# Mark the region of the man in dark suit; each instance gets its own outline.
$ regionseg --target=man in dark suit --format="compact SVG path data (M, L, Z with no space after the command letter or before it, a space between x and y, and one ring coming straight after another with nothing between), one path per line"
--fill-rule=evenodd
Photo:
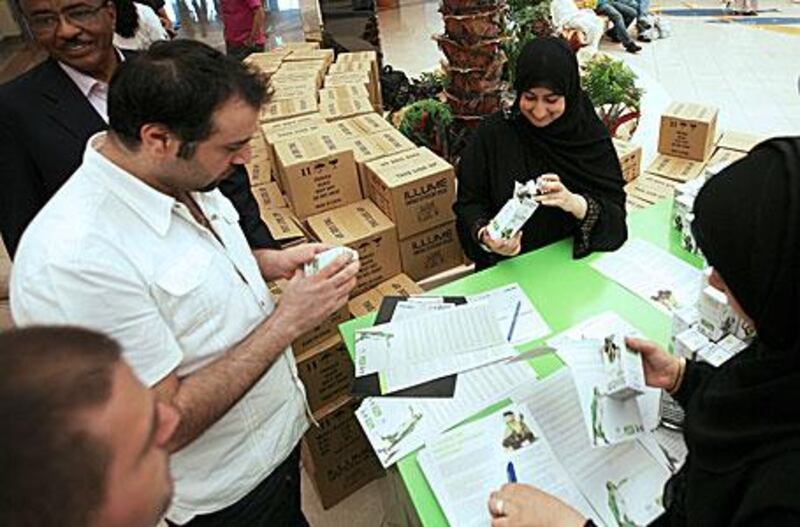
M122 54L112 45L114 30L115 12L113 4L106 0L20 0L24 15L37 43L48 52L50 58L25 74L0 87L0 227L3 239L12 258L24 230L37 213L81 163L86 142L94 134L107 128L106 102L108 83L120 62L134 57L128 53ZM241 168L220 185L220 190L232 201L240 216L240 224L252 248L257 249L277 247L260 218L258 206L250 191L247 173Z

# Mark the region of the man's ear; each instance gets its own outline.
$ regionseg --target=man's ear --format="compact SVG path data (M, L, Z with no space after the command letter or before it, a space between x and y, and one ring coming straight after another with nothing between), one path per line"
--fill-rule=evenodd
M141 143L141 148L150 155L157 158L164 158L174 156L179 148L180 144L176 137L163 125L159 123L147 123L142 125L139 131L139 135Z

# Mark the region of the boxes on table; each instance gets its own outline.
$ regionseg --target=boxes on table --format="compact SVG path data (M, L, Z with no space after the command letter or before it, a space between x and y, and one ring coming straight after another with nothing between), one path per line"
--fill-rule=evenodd
M267 210L278 208L285 208L288 206L276 182L272 181L271 182L251 187L251 191L263 215Z
M304 354L310 350L314 350L328 343L331 338L339 336L338 326L351 318L350 313L347 306L343 306L322 322L293 341L292 346L294 355L299 358ZM281 279L267 283L273 296L278 300L283 293L287 283L286 280Z
M310 61L315 62L322 62L326 69L333 63L334 57L334 51L331 49L299 49L294 51L284 58L286 62L306 62Z
M640 354L628 349L623 336L618 334L606 336L601 349L605 378L604 394L613 398L622 400L644 394L645 382L643 361Z
M286 120L263 124L261 129L267 145L272 167L272 172L281 188L285 188L285 183L280 180L280 175L277 168L274 147L276 143L319 133L327 129L327 125L318 113L308 115Z
M312 98L317 99L317 94L316 87L311 83L306 83L304 84L281 84L273 86L273 90L269 100L273 102L286 99L305 99Z
M359 176L362 192L365 196L368 195L367 163L373 160L414 149L417 147L399 131L391 130L368 136L357 135L349 140L349 144L352 146Z
M713 107L696 104L676 102L670 105L661 118L658 152L663 154L701 162L706 160L712 153L716 136L718 109Z
M630 142L615 138L613 138L613 143L621 166L624 179L626 182L630 182L637 178L641 171L642 147Z
M329 101L345 99L355 99L363 101L369 101L369 94L364 86L357 84L345 84L345 85L326 87L322 88L319 92L319 96L321 104L324 104ZM371 107L369 111L373 111Z
M383 132L396 130L391 123L376 113L369 113L368 114L360 115L346 120L366 135L371 135Z
M349 71L333 73L329 69L328 74L324 77L323 84L325 88L345 85L356 84L364 87L370 95L370 101L375 109L379 111L381 107L377 105L377 101L370 73L367 71ZM331 68L336 67L335 63Z
M273 87L290 85L292 86L305 85L310 85L318 90L322 84L322 79L321 75L318 71L286 70L280 69L270 78L270 82Z
M256 186L268 183L272 180L271 171L271 157L269 147L260 130L251 138L249 143L250 149L250 159L245 165L251 186Z
M301 380L305 386L307 399L311 411L315 412L338 399L349 394L352 388L354 376L354 365L340 336L336 334L321 343L306 350L296 357L298 373Z
M348 60L348 54L343 59L340 55L336 62L328 70L329 74L356 72L362 71L368 74L370 81L368 89L371 95L371 101L378 112L382 107L382 98L380 80L380 73L377 59L373 60L359 60L355 58Z
M274 240L283 248L291 247L309 242L309 236L300 225L299 221L288 207L270 207L265 209L260 209L260 215L271 235Z
M361 51L359 52L352 52L340 53L337 59L337 63L347 63L351 62L366 63L370 63L370 77L375 80L377 87L376 97L373 101L376 111L381 111L383 103L382 98L380 82L380 65L378 61L378 54L374 51Z
M259 119L261 123L276 121L318 112L318 104L315 95L309 95L299 98L277 100L266 104L262 107L259 115Z
M414 295L422 294L425 291L406 275L401 273L381 283L376 287L366 292L359 295L348 302L348 308L352 316L355 318L363 316L378 309L384 297L389 296L397 296L408 297Z
M330 121L336 121L364 114L371 113L373 109L368 99L332 99L324 102L320 104L320 113L325 120Z
M672 180L680 182L685 182L698 177L702 174L704 163L665 155L658 155L651 164L647 167L646 172L652 174Z
M457 234L455 222L454 220L399 241L400 251L403 271L415 280L422 280L458 266L464 263L464 255Z
M351 293L351 298L375 287L380 283L401 272L400 255L395 225L368 199L309 217L307 223L310 230L321 242L333 245L345 245L358 251L360 264L356 287Z
M361 428L354 414L359 402L350 397L345 397L323 408L314 414L320 427L311 426L302 440L302 462L324 508L328 509L363 486L384 474L383 469Z
M672 340L674 353L679 357L683 357L687 359L694 359L697 353L706 347L710 342L707 338L694 327L693 327L673 336Z
M352 150L345 142L335 136L329 131L321 131L316 134L304 136L276 143L275 148L276 164L290 205L299 219L359 201L362 197Z
M700 319L697 327L700 332L713 342L717 342L726 335L734 332L737 319L728 302L726 295L712 286L708 286L703 289L697 305L698 310L700 314Z
M719 148L738 151L746 153L750 152L757 144L765 140L767 137L756 135L733 131L725 131L717 145Z
M676 182L651 174L646 173L624 187L629 198L633 197L649 204L653 204L663 199L669 198L673 195Z
M315 74L320 83L324 78L328 65L324 60L315 60L291 62L289 58L295 54L294 53L285 59L278 71L273 76L290 75L301 73L307 75Z
M253 53L247 56L243 61L244 64L252 66L268 76L273 75L280 68L284 55L279 53L259 52L261 53Z

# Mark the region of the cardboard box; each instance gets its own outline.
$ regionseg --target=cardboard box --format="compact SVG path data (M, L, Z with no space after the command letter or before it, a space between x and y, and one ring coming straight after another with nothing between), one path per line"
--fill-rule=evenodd
M366 72L369 77L369 83L368 90L371 95L371 101L375 108L380 108L381 101L380 84L380 77L376 62L360 60L362 61L351 60L343 62L338 61L330 66L328 73L332 75L341 73Z
M309 229L321 242L333 245L345 245L359 252L360 269L358 274L357 285L351 293L351 298L375 287L382 282L401 272L400 254L395 226L370 200L364 200L353 204L310 217L307 221Z
M347 306L343 306L322 322L296 339L292 343L293 354L300 360L307 352L313 351L321 346L325 347L332 338L339 337L338 326L351 318L349 310ZM269 289L275 300L279 300L287 284L287 280L282 279L268 282Z
M359 402L347 396L321 410L314 416L319 423L319 427L311 426L303 439L301 449L303 465L325 509L329 508L376 478L383 476L384 472L354 414Z
M308 135L313 135L328 129L326 123L317 112L308 115L290 119L263 124L261 128L265 141L266 141L273 174L282 188L286 187L280 179L275 160L274 145L278 142L285 141Z
M638 177L641 171L642 147L616 138L612 138L613 142L621 166L624 179L627 182L632 181Z
M360 188L353 153L348 145L328 131L323 130L313 135L307 135L274 144L277 167L289 202L296 215L301 219L359 201L363 197Z
M275 74L280 68L282 61L281 57L269 55L265 57L259 56L254 57L254 55L262 55L260 54L252 54L243 60L243 63L256 69L268 77L268 78Z
M251 187L251 191L258 204L260 211L265 211L276 208L287 208L288 206L276 182L271 182Z
M287 42L278 47L274 48L274 51L282 52L288 55L295 51L301 51L315 49L320 49L320 44L317 42L308 42L299 41L295 42Z
M318 112L318 104L315 96L310 95L300 98L279 100L265 104L261 109L259 117L261 123L276 121Z
M324 68L326 69L333 63L334 57L334 51L331 49L299 49L294 51L284 59L288 62L297 62L301 61L305 62L309 61L320 62L324 63Z
M376 113L368 113L370 114L361 115L354 117L348 120L352 125L361 130L364 135L372 135L386 131L391 131L396 130L391 123Z
M746 153L750 152L755 146L766 139L768 137L758 135L732 131L725 131L717 145L720 148L739 151Z
M317 93L315 85L311 83L310 83L296 85L292 84L280 84L274 87L272 94L270 97L270 102L287 99L295 99L299 98L303 99L312 98L317 99Z
M352 146L359 176L362 192L366 196L368 193L368 185L366 164L371 161L384 157L390 156L398 153L415 149L417 146L398 131L392 130L368 136L362 136L358 135L349 140L349 144Z
M723 148L718 148L712 156L704 168L704 175L705 179L715 175L735 162L747 156L747 153Z
M387 296L398 296L407 297L424 293L424 290L406 275L401 273L380 284L376 287L354 298L348 302L348 308L352 316L355 318L363 316L377 310L380 306L382 299Z
M373 111L370 101L367 99L334 99L325 102L320 105L320 114L328 121L335 121L344 119L359 115L370 113Z
M316 74L320 76L320 80L324 77L324 73L327 69L328 65L324 60L291 61L291 57L295 56L295 51L289 56L287 57L281 65L279 72L292 74L298 72L307 74L309 72L316 72Z
M463 264L464 258L461 246L459 241L454 221L442 225L400 241L400 249L403 272L414 280L418 281L437 274Z
M671 104L661 118L658 153L701 162L706 160L711 155L716 138L716 131L718 112L717 108L697 104L676 102Z
M256 186L268 183L272 180L271 174L272 166L269 147L259 130L251 139L249 143L250 149L250 159L245 165L251 186Z
M322 88L319 93L320 102L324 104L330 101L345 99L355 99L363 101L369 101L369 94L364 86L357 84L345 84L345 85L326 87Z
M376 111L381 111L383 105L380 82L380 64L378 60L377 52L373 51L361 51L359 52L352 52L340 53L337 59L337 63L360 62L368 62L371 66L370 78L375 79L377 86L376 100L374 102Z
M316 412L325 406L330 404L343 396L347 396L351 392L354 376L354 365L346 348L340 336L336 334L318 345L307 350L296 358L299 377L305 386L308 404L312 412Z
M454 219L452 208L455 198L455 174L452 166L427 148L422 147L366 163L368 196L397 226L398 236L401 240L446 223Z
M270 77L270 82L273 86L284 85L295 85L311 84L318 90L322 84L322 75L320 71L286 70L280 69Z
M288 207L280 208L270 207L266 209L260 209L260 213L261 217L274 240L278 242L282 248L293 246L308 242L309 238L307 233L302 228L294 213Z
M370 95L370 99L376 111L381 111L380 100L376 94L377 90L375 89L372 77L369 71L349 71L334 73L329 69L327 74L324 79L324 87L331 87L350 84L356 84L364 87ZM332 68L337 65L330 66Z
M653 174L680 182L684 182L699 177L702 173L704 167L704 163L680 158L663 155L658 155L645 171L648 173Z
M659 201L673 196L675 187L677 183L671 180L647 173L625 186L625 190L629 198L634 198L649 204L653 204Z

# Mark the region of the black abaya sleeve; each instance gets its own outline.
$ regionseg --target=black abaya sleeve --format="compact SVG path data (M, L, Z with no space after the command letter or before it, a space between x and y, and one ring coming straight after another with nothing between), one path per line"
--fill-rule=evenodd
M582 221L576 233L573 248L573 257L582 258L596 251L613 251L620 247L627 239L626 213L624 207L624 192L622 196L622 205L618 196L603 196L587 193L583 195L588 205L586 218Z
M685 409L686 409L692 396L703 381L713 374L714 368L707 364L698 362L691 360L687 360L683 380L681 386L673 396L678 403Z
M458 234L464 252L480 269L493 265L497 260L497 256L484 250L480 245L477 238L477 231L488 223L492 216L491 187L488 158L489 152L483 133L484 128L482 126L474 135L469 145L464 149L457 168L457 200L453 207L456 217Z

